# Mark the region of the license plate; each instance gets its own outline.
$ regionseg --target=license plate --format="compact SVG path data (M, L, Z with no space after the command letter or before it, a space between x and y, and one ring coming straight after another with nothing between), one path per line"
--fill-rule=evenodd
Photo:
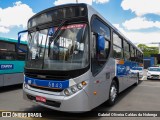
M37 96L36 97L36 101L37 101L41 102L46 103L46 98L45 97Z

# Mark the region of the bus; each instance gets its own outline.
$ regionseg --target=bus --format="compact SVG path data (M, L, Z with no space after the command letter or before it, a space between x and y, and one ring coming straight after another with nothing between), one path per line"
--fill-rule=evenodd
M22 84L24 80L23 81L24 75L23 76L24 67L25 57L25 53L17 49L17 40L13 39L6 38L2 37L0 37L0 87L12 85L18 84ZM20 44L20 46L24 49L26 49L27 45L27 43L22 41Z
M36 14L28 20L28 26L27 30L18 33L18 37L20 39L21 33L28 32L28 48L26 60L24 76L23 93L24 99L31 101L45 107L60 111L71 112L84 112L89 111L105 102L112 106L116 101L118 94L133 84L138 84L139 77L139 73L133 73L129 70L143 65L143 52L139 49L94 9L89 5L81 3L82 4L69 4L52 7Z

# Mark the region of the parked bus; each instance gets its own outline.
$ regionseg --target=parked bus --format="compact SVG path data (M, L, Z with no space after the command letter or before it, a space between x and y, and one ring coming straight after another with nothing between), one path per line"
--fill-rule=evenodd
M89 5L85 4L68 4L66 5L56 6L45 10L33 16L28 22L28 29L17 34L20 39L20 34L24 32L28 32L28 48L25 69L25 73L23 91L24 99L32 101L42 106L60 111L75 112L80 112L89 111L107 101L109 105L113 105L118 97L118 94L133 84L138 84L139 77L138 73L134 73L130 72L131 69L142 65L143 53L129 40L123 35L101 15Z
M24 69L25 55L24 53L17 49L17 40L11 39L0 37L0 87L12 85L23 83L24 76L23 73ZM20 46L24 49L27 47L26 42L21 42Z

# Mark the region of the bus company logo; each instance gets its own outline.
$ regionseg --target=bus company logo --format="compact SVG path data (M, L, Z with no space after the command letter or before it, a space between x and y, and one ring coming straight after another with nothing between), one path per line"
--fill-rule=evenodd
M14 65L12 64L0 64L0 70L5 70L14 69Z

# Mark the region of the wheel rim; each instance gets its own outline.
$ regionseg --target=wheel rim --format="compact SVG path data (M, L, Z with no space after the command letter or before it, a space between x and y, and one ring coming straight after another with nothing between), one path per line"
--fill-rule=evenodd
M117 95L117 90L115 85L114 84L111 88L110 93L110 97L112 101L115 101L115 99Z

